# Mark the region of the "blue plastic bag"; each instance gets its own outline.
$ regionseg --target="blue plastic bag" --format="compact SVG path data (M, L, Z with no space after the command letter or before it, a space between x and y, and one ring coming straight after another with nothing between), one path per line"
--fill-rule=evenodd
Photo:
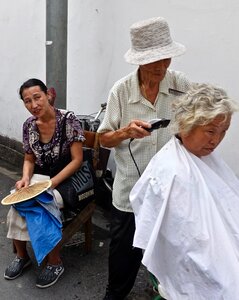
M39 266L43 260L48 253L58 244L62 237L62 225L57 216L57 211L58 209L53 200L53 196L46 192L44 192L39 195L31 199L14 205L15 209L19 212L20 215L26 219L27 226L34 253L37 261ZM52 213L55 209L56 214Z

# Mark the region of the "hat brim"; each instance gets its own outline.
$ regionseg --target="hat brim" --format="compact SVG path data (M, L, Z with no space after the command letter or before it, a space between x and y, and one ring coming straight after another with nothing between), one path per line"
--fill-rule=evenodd
M24 187L20 189L15 191L14 193L10 194L3 199L2 198L1 204L4 205L10 205L26 201L34 197L35 197L45 191L49 188L50 188L52 183L51 180L48 180L44 181L38 182L28 186L29 187Z
M172 42L170 45L163 47L141 51L137 51L133 49L129 49L124 56L124 57L126 61L127 62L131 64L142 65L152 63L163 59L175 57L184 54L186 50L185 46L181 44L176 42Z

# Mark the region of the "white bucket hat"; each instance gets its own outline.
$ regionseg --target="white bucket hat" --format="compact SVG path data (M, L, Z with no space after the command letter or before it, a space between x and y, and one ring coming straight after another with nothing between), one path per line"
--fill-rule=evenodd
M183 45L173 41L170 35L170 32L168 24L164 18L160 17L156 17L146 20L140 21L134 24L130 28L131 44L132 44L131 48L126 52L125 57L126 62L133 64L142 65L154 62L160 60L173 57L178 56L184 53L186 49Z

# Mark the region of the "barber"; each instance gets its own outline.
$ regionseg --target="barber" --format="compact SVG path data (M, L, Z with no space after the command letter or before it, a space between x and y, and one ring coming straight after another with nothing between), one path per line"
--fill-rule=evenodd
M115 83L110 92L104 119L99 129L101 145L108 148L115 147L115 153L116 171L113 189L113 203L111 227L111 240L109 250L109 265L108 284L104 300L111 299L124 299L132 289L141 263L142 255L142 250L132 246L135 229L135 221L133 211L129 199L129 194L138 178L136 167L130 155L128 147L130 139L134 139L131 144L132 152L140 173L144 171L149 161L170 138L170 131L166 128L161 128L150 133L146 129L151 127L149 120L157 118L171 119L172 115L171 108L171 101L182 92L186 92L190 84L186 77L181 73L168 69L171 63L171 59L184 53L186 47L172 40L168 24L164 18L156 17L133 24L130 29L131 42L132 46L125 55L126 62L137 65L137 69Z

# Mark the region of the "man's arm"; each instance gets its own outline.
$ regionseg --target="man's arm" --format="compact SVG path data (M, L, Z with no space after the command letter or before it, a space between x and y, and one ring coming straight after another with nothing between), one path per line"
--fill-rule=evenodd
M150 133L146 130L143 128L149 128L152 126L148 123L140 120L133 120L126 126L121 128L114 131L110 131L102 133L100 133L100 144L104 147L105 147L109 148L118 146L122 141L129 139L139 139L150 135Z

